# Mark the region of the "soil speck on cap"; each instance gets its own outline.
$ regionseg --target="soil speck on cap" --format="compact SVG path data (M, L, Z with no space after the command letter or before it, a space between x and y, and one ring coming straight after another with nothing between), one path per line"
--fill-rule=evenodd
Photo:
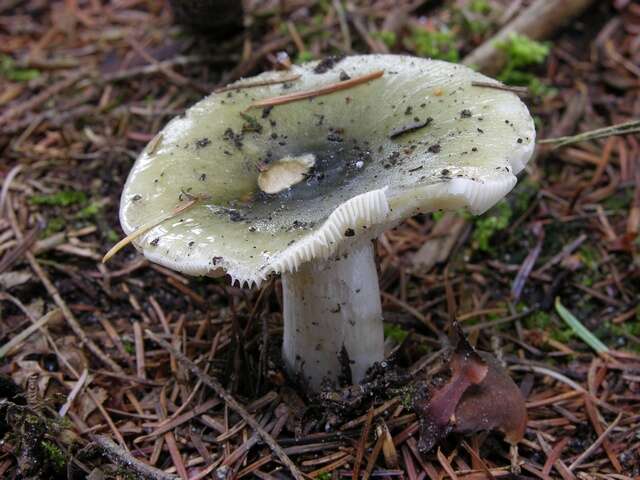
M472 114L470 110L468 109L463 109L460 113L460 117L463 118L468 118L472 116Z
M325 73L333 68L337 64L346 57L343 55L336 55L327 57L319 62L313 70L313 72L317 74L321 74Z
M196 141L195 144L196 149L200 149L205 147L211 144L211 140L208 138L204 137Z
M401 127L391 132L389 138L393 140L407 133L413 132L420 129L430 125L433 120L433 117L428 117L424 122L420 122L418 117L414 118L414 123L409 124Z
M240 134L236 134L231 128L227 128L224 133L223 135L223 139L233 144L236 148L241 149L242 149L243 143L242 144L243 136Z
M345 237L353 237L355 235L355 231L351 228L347 228L344 233Z
M438 144L434 144L429 147L428 150L431 153L439 153L441 150L441 146Z

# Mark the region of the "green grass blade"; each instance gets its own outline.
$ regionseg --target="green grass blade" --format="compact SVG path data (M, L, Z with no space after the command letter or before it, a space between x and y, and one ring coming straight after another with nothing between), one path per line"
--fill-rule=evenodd
M556 297L555 306L557 312L560 316L572 329L575 333L579 337L594 350L598 353L604 353L609 351L608 347L589 331L575 316L562 305L559 297Z

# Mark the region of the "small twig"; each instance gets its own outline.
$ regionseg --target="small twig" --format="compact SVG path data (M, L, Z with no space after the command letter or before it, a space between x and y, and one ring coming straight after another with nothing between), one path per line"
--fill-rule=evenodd
M621 135L640 132L640 120L634 120L622 123L615 125L589 131L572 136L566 136L562 137L539 140L537 144L556 144L553 148L555 149L576 143L604 138L616 135Z
M119 365L101 350L99 346L85 333L80 324L56 288L38 262L36 258L31 252L27 252L26 256L32 268L51 297L63 313L68 324L73 331L94 355L113 370L120 373L124 371L120 365Z
M6 343L0 347L0 359L4 357L8 354L18 345L26 339L37 330L41 330L48 322L61 316L61 311L57 308L43 315L39 320L23 330ZM4 300L4 295L0 292L0 300Z
M59 416L63 418L71 407L75 399L82 389L83 388L88 377L88 369L85 368L69 394L65 402L62 406L59 411Z
M574 391L579 392L589 397L589 399L598 405L612 412L619 413L619 409L614 407L593 395L580 385L562 374L551 369L535 365L511 365L508 370L531 372L550 377L571 387Z
M134 240L165 221L175 217L177 215L186 211L195 205L201 199L194 197L189 200L184 204L178 207L171 213L158 220L153 221L143 225L117 243L106 253L102 259L102 263L106 263L108 261L123 248Z
M547 479L552 468L561 456L563 450L569 441L571 437L566 437L558 442L547 454L547 460L543 466L542 473Z
M312 90L304 91L258 101L249 105L248 109L265 107L285 104L309 98L325 95L346 89L351 88L369 81L377 79L383 76L384 72L382 69L371 73L336 83L331 84Z
M19 164L13 167L4 178L2 188L0 192L0 218L2 217L5 203L8 191L11 184L14 179L20 172L23 166Z
M560 475L564 480L576 480L575 476L567 467L561 458L557 458L553 464L556 469ZM552 448L547 442L542 435L541 431L536 431L536 436L539 444L545 454L549 457L552 455Z
M150 433L142 436L135 439L133 443L138 444L150 439L156 438L156 437L172 430L195 417L207 412L215 406L220 403L220 399L210 399L210 400L179 416L170 421L160 425L157 429Z
M514 303L518 301L521 295L525 285L542 250L544 239L544 231L540 224L535 224L533 230L538 237L536 245L534 247L529 253L520 267L512 285L511 293Z
M555 255L550 259L533 273L537 275L540 275L550 268L564 259L570 255L587 239L587 235L583 233L570 243L565 245L559 253Z
M370 407L365 424L362 430L360 441L358 445L356 454L354 462L352 478L354 480L358 480L360 476L360 469L368 439L373 418L374 409Z
M448 475L449 475L452 480L458 480L459 477L456 474L452 466L446 456L442 452L440 448L438 447L436 454L438 460L440 464Z
M172 70L171 67L164 65L145 50L143 46L138 43L134 38L127 38L127 41L134 51L150 64L157 66L160 72L162 72L168 79L181 86L185 86L191 83L189 79ZM202 93L208 93L207 91Z
M238 83L219 88L213 91L216 93L220 93L264 86L274 85L288 82L295 81L301 78L301 74L295 74L283 78L240 83Z
M145 360L145 353L143 337L142 329L141 325L139 321L134 321L133 323L134 337L135 351L136 359L137 375L139 378L146 379Z
M116 444L108 438L101 435L91 435L91 440L98 445L112 462L125 468L125 469L132 470L143 478L150 480L175 480L177 477L166 473L147 464L137 459Z
M511 92L520 95L526 96L531 95L527 87L512 86L496 83L477 81L472 81L470 85L477 87L489 88L498 90Z
M271 435L263 429L253 416L249 414L245 408L237 402L233 396L227 392L221 384L213 377L202 371L198 366L168 343L149 330L145 330L146 334L154 341L171 353L184 366L195 375L204 383L215 391L228 405L232 409L238 413L248 425L256 431L279 459L289 470L296 480L304 480L303 476L291 459L287 455Z
M333 6L335 10L337 15L340 28L341 34L343 38L343 50L346 52L351 52L352 48L351 45L352 43L348 24L347 20L347 16L344 8L342 4L339 0L333 0Z
M383 435L379 435L373 448L368 460L366 468L362 476L363 480L367 480L369 479L374 468L380 453L382 449L385 438Z
M592 445L588 448L570 465L569 464L568 470L571 471L575 469L591 456L596 449L600 447L600 446L615 427L617 426L621 419L623 414L621 412L612 423L607 428L595 441Z
M62 91L72 86L87 74L86 70L81 70L75 72L59 82L55 83L38 94L29 98L30 99L16 106L5 111L0 117L0 125L7 123L14 118L22 115L33 110L42 104L53 98Z
M97 75L90 81L102 84L127 80L138 76L151 75L160 72L164 68L169 68L173 66L182 66L210 62L229 62L229 57L224 58L220 56L208 56L195 54L197 55L179 55L168 60L160 61L156 63L131 68L126 70L122 70L102 75Z

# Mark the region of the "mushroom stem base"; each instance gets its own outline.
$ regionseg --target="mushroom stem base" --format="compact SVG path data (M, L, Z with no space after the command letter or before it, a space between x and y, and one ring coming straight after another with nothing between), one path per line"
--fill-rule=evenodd
M316 260L303 264L297 272L282 274L284 323L283 358L291 375L301 375L301 380L311 389L317 392L325 379L336 385L345 368L350 368L351 379L355 384L362 380L368 368L375 362L383 360L384 351L383 324L378 280L372 242L367 242L336 258ZM343 346L347 354L350 365L346 365L345 358L341 353Z

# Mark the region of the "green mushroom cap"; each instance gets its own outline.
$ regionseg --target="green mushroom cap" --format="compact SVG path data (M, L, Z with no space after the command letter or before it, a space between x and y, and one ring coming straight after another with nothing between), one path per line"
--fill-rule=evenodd
M374 237L409 216L421 212L466 207L473 213L482 213L507 194L516 183L516 175L531 157L535 143L535 127L526 107L513 92L472 85L477 82L501 85L495 81L460 65L405 56L389 55L367 55L328 59L293 67L289 72L269 72L234 83L228 91L210 95L167 124L136 160L121 196L120 221L127 235L154 221L158 224L134 240L134 245L152 261L190 275L208 275L223 271L242 284L259 284L271 274L295 271L302 263L318 257L326 257L358 241ZM293 102L257 108L255 102L298 92L313 91L379 71L380 78ZM193 207L180 211L180 206L191 200Z

